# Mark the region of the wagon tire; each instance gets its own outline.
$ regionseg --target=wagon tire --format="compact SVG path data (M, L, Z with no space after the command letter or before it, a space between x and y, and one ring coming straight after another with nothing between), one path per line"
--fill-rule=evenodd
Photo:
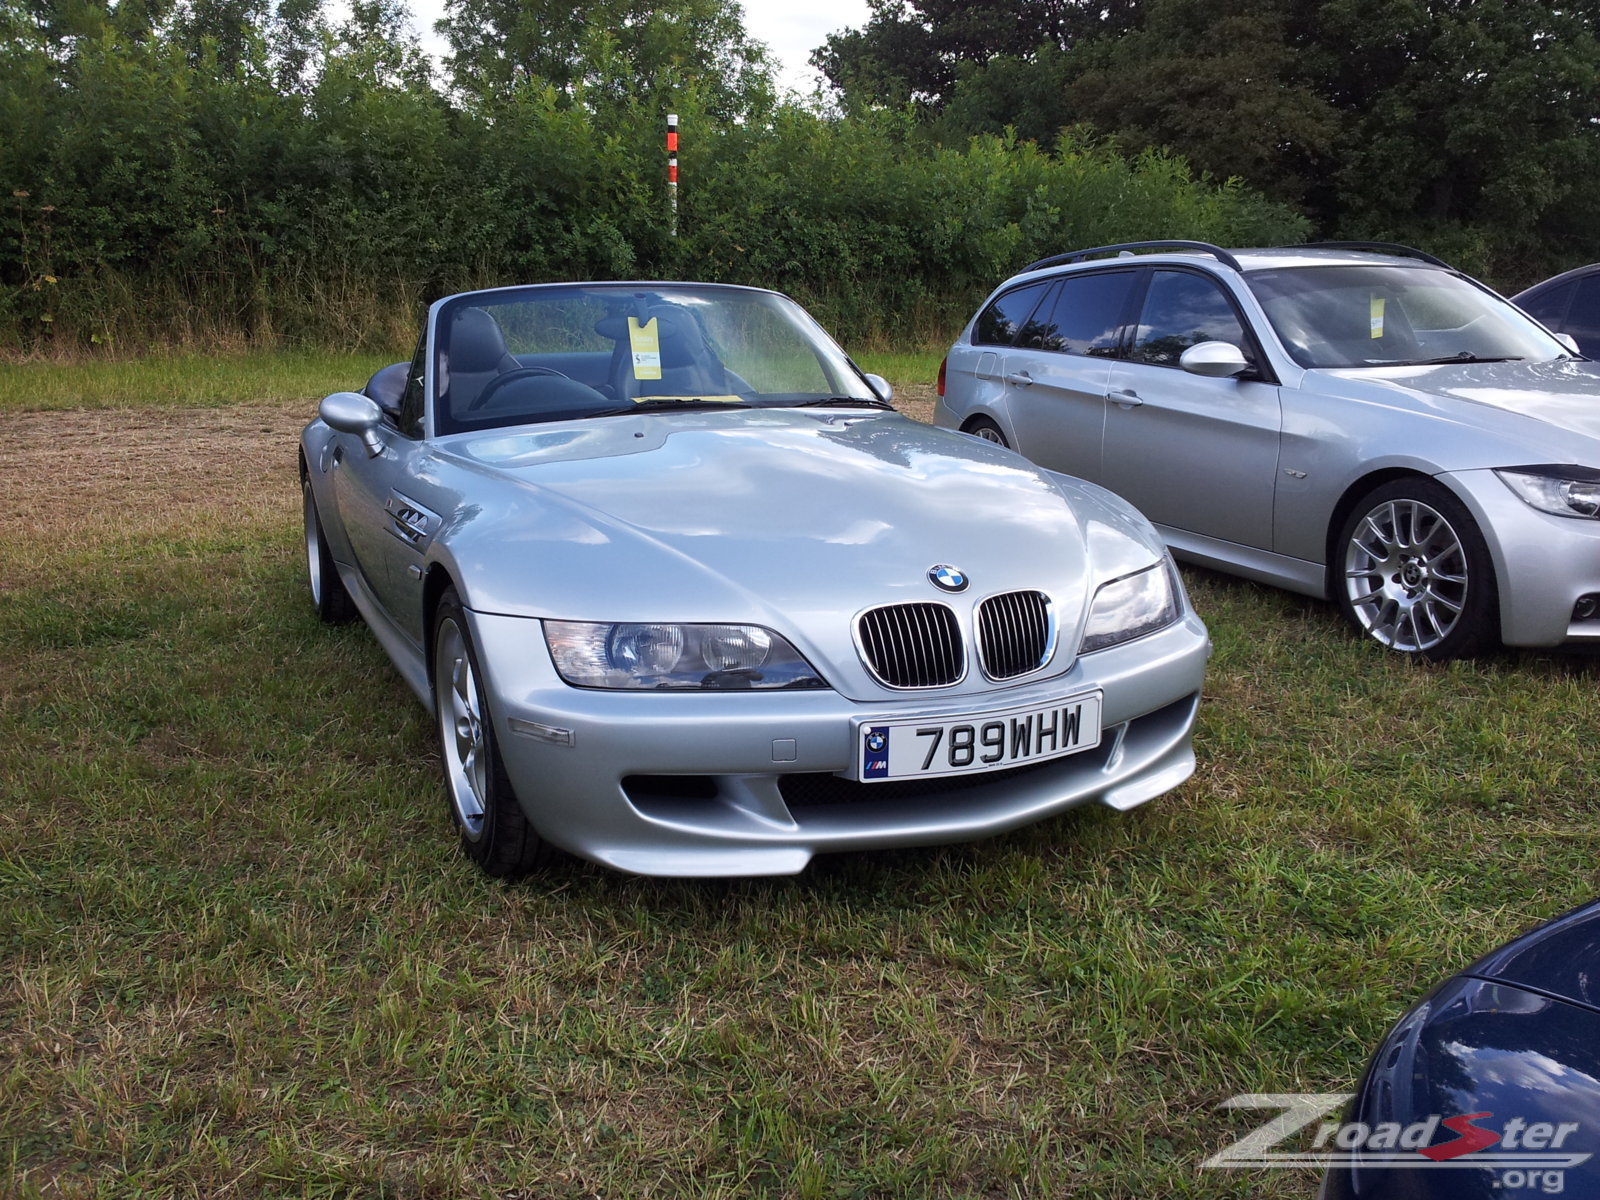
M355 620L360 614L344 584L329 550L309 477L302 477L304 527L308 580L313 605L320 620L328 624L342 624Z
M1418 477L1391 481L1371 491L1356 504L1339 531L1331 563L1332 591L1346 618L1380 645L1417 658L1440 662L1490 652L1499 645L1498 594L1493 564L1477 522L1452 492L1432 480Z
M1011 448L1003 432L995 422L985 417L975 417L964 426L962 431L978 438L1006 448Z
M499 748L475 645L458 593L452 586L441 595L433 620L433 695L445 794L451 819L459 834L462 853L488 875L499 878L516 878L548 865L558 853L540 837L527 818L509 778Z

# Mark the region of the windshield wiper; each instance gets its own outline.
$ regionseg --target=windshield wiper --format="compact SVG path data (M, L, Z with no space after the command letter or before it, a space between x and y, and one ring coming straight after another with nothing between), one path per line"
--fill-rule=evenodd
M692 409L747 409L753 406L747 403L689 397L677 398L653 398L592 414L603 417L623 415L640 412Z
M1374 365L1395 366L1443 365L1459 363L1492 363L1516 361L1523 361L1522 356L1480 356L1467 351L1460 351L1453 355L1419 360L1412 360L1380 363Z
M795 402L791 407L856 407L865 406L892 409L893 405L876 398L867 398L835 396Z

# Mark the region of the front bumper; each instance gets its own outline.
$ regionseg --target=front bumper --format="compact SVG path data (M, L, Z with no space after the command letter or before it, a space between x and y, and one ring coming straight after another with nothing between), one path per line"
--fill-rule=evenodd
M1209 644L1203 623L1190 611L1180 622L1154 634L1080 659L1065 676L976 696L895 697L872 703L853 702L832 691L667 694L575 689L559 680L536 620L469 612L501 752L523 808L542 837L576 854L633 874L681 876L795 874L817 853L965 841L1002 832L1090 801L1128 809L1179 785L1195 769L1191 738ZM852 719L933 719L1045 703L1093 688L1102 689L1102 741L1096 749L988 775L864 784L841 778L853 761Z
M1600 616L1574 621L1574 605L1585 595L1600 595L1600 521L1556 516L1538 511L1521 500L1490 470L1467 470L1440 477L1468 506L1486 540L1498 583L1502 642L1512 646L1552 646L1564 643L1600 642Z

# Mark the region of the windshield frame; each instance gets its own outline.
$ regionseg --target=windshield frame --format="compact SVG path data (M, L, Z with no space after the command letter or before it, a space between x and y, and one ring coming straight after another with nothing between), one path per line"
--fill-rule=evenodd
M1575 358L1570 349L1535 320L1482 283L1459 272L1422 263L1350 262L1305 264L1254 269L1244 273L1244 280L1286 355L1306 370L1371 370L1464 362L1543 361ZM1334 291L1357 291L1360 287L1307 286L1307 276L1334 272L1363 273L1392 295L1380 299L1369 296L1366 315L1359 304L1337 314L1346 326L1358 326L1365 315L1370 337L1318 338L1311 335L1340 322L1308 320L1307 304L1294 305L1297 298L1325 296ZM1409 292L1418 308L1428 286L1452 300L1473 296L1481 301L1477 314L1453 327L1416 327L1406 305L1401 303L1397 314L1386 306L1387 299L1403 300ZM1367 340L1380 340L1380 332L1395 314L1404 336L1393 339L1408 349L1364 356L1350 352ZM1274 294L1273 284L1298 279L1302 286ZM1495 323L1491 329L1469 331L1466 326L1486 319Z
M640 413L671 413L675 405L650 401L681 399L685 410L780 408L834 401L880 409L885 407L858 366L804 308L781 292L738 285L677 281L600 281L525 285L453 294L431 305L426 326L426 437ZM618 325L601 336L599 324L615 325L628 314L641 314L649 324L652 309L683 309L693 321L662 311L654 330L663 333L662 319L693 338L715 364L717 388L699 388L672 381L670 369L656 368L662 385L632 384L643 393L619 395L603 383L571 375L560 385L570 406L549 416L535 411L488 412L482 419L453 411L450 390L468 376L460 370L452 381L449 362L451 336L458 318L466 309L507 310L500 315L509 318L515 305L530 315L534 304L603 307L608 316L584 331L573 321L564 332L588 339L566 356L573 360L588 359L584 370L595 375L602 355L610 363L628 359ZM719 343L709 327L732 301L744 314L768 321L773 335L813 377L816 388L765 392L722 363ZM518 367L535 376L541 352L516 352L516 338L506 341L505 375Z

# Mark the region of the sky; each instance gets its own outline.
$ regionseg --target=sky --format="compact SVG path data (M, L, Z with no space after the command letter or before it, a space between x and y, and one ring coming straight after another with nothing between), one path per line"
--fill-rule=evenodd
M810 53L824 42L828 34L846 28L859 28L867 23L869 12L866 0L747 0L742 4L748 35L770 47L777 65L776 74L780 88L808 93L820 82L820 75L807 64ZM443 16L443 0L412 0L411 9L424 48L439 58L448 48L433 30L433 24Z

